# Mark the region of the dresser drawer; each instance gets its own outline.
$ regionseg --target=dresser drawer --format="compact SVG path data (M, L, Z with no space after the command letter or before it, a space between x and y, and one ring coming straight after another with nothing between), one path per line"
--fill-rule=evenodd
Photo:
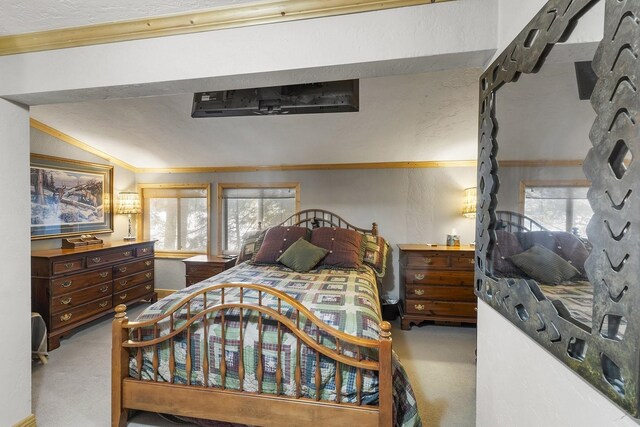
M146 284L142 284L132 288L126 290L122 292L116 293L113 296L113 305L115 306L119 304L125 304L130 301L138 298L153 292L154 288L153 283L148 283Z
M405 284L423 284L442 285L473 286L474 276L473 271L458 271L436 270L407 269L405 272Z
M475 265L475 258L473 254L469 255L457 256L451 256L451 267L457 269L462 269L473 270Z
M148 259L142 260L126 263L113 267L113 277L116 278L127 276L144 270L153 269L154 267L154 261L152 257Z
M69 325L88 317L97 313L103 312L111 307L111 295L69 310L62 311L52 316L52 329L55 329Z
M52 313L55 313L72 308L102 297L108 296L112 294L112 286L110 281L106 283L58 296L51 299L51 309Z
M122 249L122 250L93 255L87 257L87 267L89 268L97 266L110 264L121 261L134 258L134 249Z
M417 285L408 285L406 288L406 299L418 299L439 300L448 301L471 302L476 301L476 298L473 287L453 286L439 286Z
M98 270L90 272L78 274L56 279L51 281L51 295L56 296L79 290L91 286L110 281L112 277L111 267L106 269Z
M433 267L437 268L448 267L450 266L450 260L447 254L424 252L413 252L408 254L407 253L406 263L407 267Z
M458 317L475 318L476 314L475 310L476 306L476 302L451 302L431 301L408 299L406 302L406 312L409 314L414 314L430 316L460 318Z
M61 274L69 273L83 269L83 258L79 258L75 259L68 260L55 262L52 265L53 273L54 275Z
M132 287L148 281L152 281L154 278L154 272L151 270L147 271L143 271L129 276L118 278L114 280L114 292L118 292Z
M153 244L145 246L136 248L136 257L140 257L153 255L154 253L154 246Z

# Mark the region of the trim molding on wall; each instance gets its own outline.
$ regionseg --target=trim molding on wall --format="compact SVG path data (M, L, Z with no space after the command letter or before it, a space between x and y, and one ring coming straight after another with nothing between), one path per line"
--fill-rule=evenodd
M37 426L35 414L32 414L30 415L24 419L13 425L13 427L35 427Z
M340 15L443 2L456 0L383 0L373 1L351 0L269 0L253 3L221 7L202 11L108 23L6 36L0 37L0 55L7 55L100 44L224 29Z

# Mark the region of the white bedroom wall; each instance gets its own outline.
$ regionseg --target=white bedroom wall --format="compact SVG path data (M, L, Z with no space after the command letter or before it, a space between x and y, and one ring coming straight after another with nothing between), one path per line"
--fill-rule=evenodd
M0 389L0 422L5 425L12 425L24 420L31 414L30 333L30 284L29 227L30 209L29 200L26 196L29 192L29 176L26 167L29 161L29 112L27 108L0 99L0 146L2 150L0 157L0 197L2 208L0 212L0 258L2 262L3 283L0 288L0 338L2 344L0 370L3 385Z

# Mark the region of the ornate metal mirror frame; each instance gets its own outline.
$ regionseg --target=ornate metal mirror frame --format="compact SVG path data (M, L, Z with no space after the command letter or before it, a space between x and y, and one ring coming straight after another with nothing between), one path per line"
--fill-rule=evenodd
M628 161L628 154L640 154L640 131L637 127L640 117L640 0L606 0L604 34L593 61L593 68L599 78L590 102L597 115L590 134L591 147L583 165L584 173L591 182L588 198L594 213L587 229L587 236L593 247L585 265L587 275L594 287L592 328L591 332L560 316L552 303L522 279L497 279L486 274L496 240L495 225L498 187L497 136L498 129L495 110L496 91L504 84L514 81L522 73L534 73L541 65L547 52L570 33L578 19L599 0L550 0L480 78L480 92L478 175L478 213L476 221L476 294L635 418L639 415L640 340L640 196L640 162ZM619 328L626 320L626 329Z

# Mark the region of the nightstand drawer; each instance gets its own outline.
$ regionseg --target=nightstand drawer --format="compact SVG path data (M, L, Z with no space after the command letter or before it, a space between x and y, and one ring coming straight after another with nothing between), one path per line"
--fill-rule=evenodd
M449 256L441 254L436 254L425 252L423 253L411 253L407 255L407 267L416 267L445 268L450 266L450 261Z
M191 264L187 264L186 269L186 274L189 276L198 276L207 278L218 274L225 270L223 266L209 264L201 264L197 265Z
M459 317L470 318L475 318L476 314L475 312L476 304L475 302L454 302L414 300L406 300L406 310L408 314L415 314L442 317L461 318Z
M450 286L439 286L417 285L407 285L406 290L406 299L413 299L438 300L447 301L474 302L476 299L473 288L474 287Z
M454 271L440 270L408 269L405 272L405 280L406 284L420 284L443 285L468 286L473 286L474 276L472 271Z

